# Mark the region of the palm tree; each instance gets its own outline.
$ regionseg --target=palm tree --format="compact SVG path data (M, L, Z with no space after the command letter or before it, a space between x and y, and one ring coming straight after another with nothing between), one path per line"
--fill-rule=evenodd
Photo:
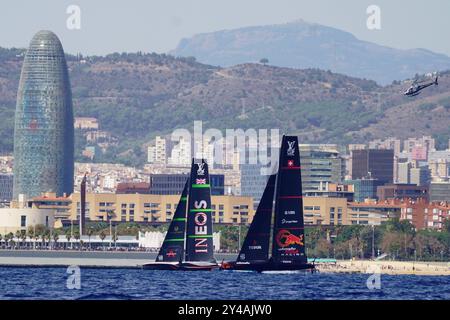
M88 234L89 242L89 249L91 249L91 236L93 235L93 231L92 228L89 228L87 234Z
M13 241L14 237L14 235L11 231L8 235L8 239L11 250L14 243L14 239Z
M102 239L102 247L104 250L103 244L104 238L105 240L106 235L103 230L102 232L101 230L100 237L101 241Z
M18 229L15 234L15 238L17 238L17 244L19 247L20 250L21 239L22 235L20 231Z
M29 227L28 231L27 233L30 240L30 245L33 242L33 250L34 248L34 242L31 240L33 240L34 236L34 229L33 227Z
M66 232L66 236L65 234L67 241L67 243L70 243L70 246L72 250L71 236L72 238L71 233L71 231L69 230L67 231ZM67 250L67 246L66 244L66 248Z
M23 246L24 247L25 247L25 243L27 238L27 236L26 232L22 232L21 234L21 238Z
M59 232L55 230L53 236L54 243L54 247L58 246L57 245L57 241L59 240Z
M80 235L78 231L77 230L74 234L74 237L76 240L78 242L80 238ZM81 241L79 244L79 248L81 249Z

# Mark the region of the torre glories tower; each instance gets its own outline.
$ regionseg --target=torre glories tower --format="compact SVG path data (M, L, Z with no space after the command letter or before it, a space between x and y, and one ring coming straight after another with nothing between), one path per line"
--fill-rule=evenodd
M49 31L40 31L32 39L24 60L20 79L15 116L14 149L14 174L13 197L17 200L22 193L27 199L38 196L45 192L55 192L57 196L68 195L73 192L74 160L74 133L72 99L68 70L62 45L57 36Z

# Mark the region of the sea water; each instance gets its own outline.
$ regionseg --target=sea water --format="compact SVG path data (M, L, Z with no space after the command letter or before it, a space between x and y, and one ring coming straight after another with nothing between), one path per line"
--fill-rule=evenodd
M45 267L33 268L0 267L0 299L184 299L188 300L207 299L294 299L298 300L345 299L450 299L450 276L380 275L378 286L368 285L369 274L331 274L327 273L307 274L263 274L252 272L210 271L185 272L177 271L156 271L137 269L107 269L81 268L78 273L61 267L49 268Z

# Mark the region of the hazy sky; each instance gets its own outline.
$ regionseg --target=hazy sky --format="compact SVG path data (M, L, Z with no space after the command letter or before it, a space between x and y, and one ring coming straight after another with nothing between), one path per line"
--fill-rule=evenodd
M419 47L450 55L450 0L444 0L338 0L182 0L37 0L1 0L0 9L0 47L27 47L34 33L42 29L49 29L55 32L60 38L66 51L70 53L97 54L126 51L165 52L175 48L180 39L199 33L256 25L276 24L301 19L334 27L348 31L361 39L398 48L414 48ZM366 8L372 4L378 5L381 10L381 30L368 30L366 26L367 15ZM68 30L65 22L69 16L66 12L68 5L78 5L81 10L81 30Z

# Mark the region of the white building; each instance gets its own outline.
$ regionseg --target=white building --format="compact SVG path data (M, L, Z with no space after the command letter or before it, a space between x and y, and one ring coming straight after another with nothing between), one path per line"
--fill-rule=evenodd
M191 154L191 143L190 141L186 141L183 137L181 137L177 144L173 147L171 152L171 156L168 161L169 165L182 166L190 166L191 164L192 159Z
M55 220L54 221L55 210L51 209L25 208L0 208L0 234L5 235L11 232L15 234L16 231L27 231L29 227L32 227L38 225L43 225L50 228L53 228Z
M166 164L166 139L159 136L156 136L154 145L149 146L148 149L148 162L154 164Z
M158 249L161 247L165 237L166 233L156 232L139 232L138 243L139 241L139 247L143 248L154 249ZM213 233L213 244L215 252L220 250L220 242L221 234L220 232L217 232Z

